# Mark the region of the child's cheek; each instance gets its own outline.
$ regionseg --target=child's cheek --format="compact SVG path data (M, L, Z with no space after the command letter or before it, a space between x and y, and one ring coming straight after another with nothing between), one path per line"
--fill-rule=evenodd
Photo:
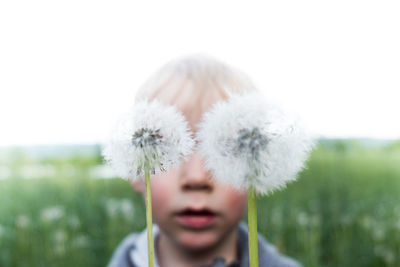
M226 201L225 206L229 208L232 212L233 213L238 217L242 217L243 216L247 206L247 193L245 192L241 192L234 189L227 189L228 191L226 195Z
M169 196L169 191L167 185L164 185L162 182L158 181L152 181L151 185L152 203L153 215L156 221L158 217L161 217L168 211L167 206L168 208Z

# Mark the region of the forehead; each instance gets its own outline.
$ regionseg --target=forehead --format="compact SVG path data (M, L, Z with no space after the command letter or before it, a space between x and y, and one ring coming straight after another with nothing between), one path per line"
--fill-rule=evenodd
M197 131L197 124L201 121L203 113L207 111L216 103L227 98L226 92L221 88L210 83L205 82L201 84L197 84L192 81L186 79L179 82L175 81L174 83L166 85L165 87L160 89L154 98L155 98L162 103L175 106L180 112L182 112L189 124L192 131Z

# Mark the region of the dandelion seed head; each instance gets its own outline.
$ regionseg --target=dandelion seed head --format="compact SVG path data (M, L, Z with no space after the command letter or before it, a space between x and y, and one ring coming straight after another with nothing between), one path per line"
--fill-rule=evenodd
M302 211L300 211L297 215L297 221L299 225L305 227L303 226L308 226L310 222L310 216L306 213Z
M379 226L380 225L378 225L374 227L372 233L373 238L377 241L381 241L384 240L385 236L386 232L385 234L385 230L384 228Z
M261 94L257 93L240 94L233 95L226 101L217 102L207 113L203 115L203 119L198 128L197 138L199 142L199 151L205 160L205 167L213 172L214 178L223 183L228 183L239 189L254 187L259 194L266 194L285 187L287 183L296 179L298 173L303 167L313 146L313 141L305 132L300 123L286 114L276 105L266 102Z
M149 148L153 149L162 142L162 137L159 133L160 129L153 130L149 129L142 128L133 134L132 139L132 144L138 148Z
M173 106L166 106L161 104L155 100L150 102L145 99L136 103L131 111L122 116L115 127L108 142L104 145L102 153L107 163L110 164L118 176L127 179L134 179L144 176L145 165L147 164L152 175L167 171L171 167L177 165L188 158L192 151L194 144L188 125L183 115Z
M237 155L244 153L250 155L251 155L252 159L258 160L260 152L265 149L268 143L268 137L260 132L259 128L254 128L252 129L240 129L238 132L238 136L236 140L236 146L233 152Z
M81 225L81 223L79 217L76 215L71 215L70 217L69 215L68 221L68 225L73 229L78 229Z
M60 256L65 254L66 250L66 243L68 239L68 236L66 232L62 230L57 230L53 235L53 253L56 255Z
M43 209L40 213L40 217L43 222L51 222L59 220L65 216L65 212L63 207L61 206L51 206Z
M26 215L21 215L17 216L17 217L15 222L17 227L21 228L25 228L29 226L31 222L29 217Z
M62 230L58 230L54 233L53 238L54 243L65 243L67 239L68 236L66 232Z
M85 235L81 235L79 236L78 236L74 239L71 241L72 246L78 248L83 248L88 246L89 242L89 238Z

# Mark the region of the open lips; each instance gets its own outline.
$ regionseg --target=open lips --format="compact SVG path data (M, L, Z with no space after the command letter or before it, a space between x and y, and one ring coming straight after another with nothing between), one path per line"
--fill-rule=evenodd
M199 229L206 228L211 226L215 223L217 215L216 213L206 208L200 209L187 208L182 211L177 213L178 222L183 226L188 228Z

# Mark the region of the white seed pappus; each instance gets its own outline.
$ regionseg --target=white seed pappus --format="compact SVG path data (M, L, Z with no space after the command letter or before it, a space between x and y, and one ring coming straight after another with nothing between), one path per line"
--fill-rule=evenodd
M205 160L205 167L213 172L214 178L223 183L228 183L239 189L247 189L252 186L258 194L269 194L275 190L284 188L288 182L295 180L298 173L303 167L313 147L313 141L297 120L293 120L275 105L265 101L263 95L256 93L250 93L243 95L233 95L226 101L218 102L204 115L197 134L197 138L199 142L199 151Z
M186 159L191 154L194 144L188 125L183 115L173 106L169 106L163 105L155 100L150 102L145 100L136 103L130 112L121 117L112 133L108 142L104 145L102 153L107 163L112 166L118 176L127 179L134 179L144 176L144 170L146 161L152 174L157 174L163 171L167 171L171 167L177 165Z

